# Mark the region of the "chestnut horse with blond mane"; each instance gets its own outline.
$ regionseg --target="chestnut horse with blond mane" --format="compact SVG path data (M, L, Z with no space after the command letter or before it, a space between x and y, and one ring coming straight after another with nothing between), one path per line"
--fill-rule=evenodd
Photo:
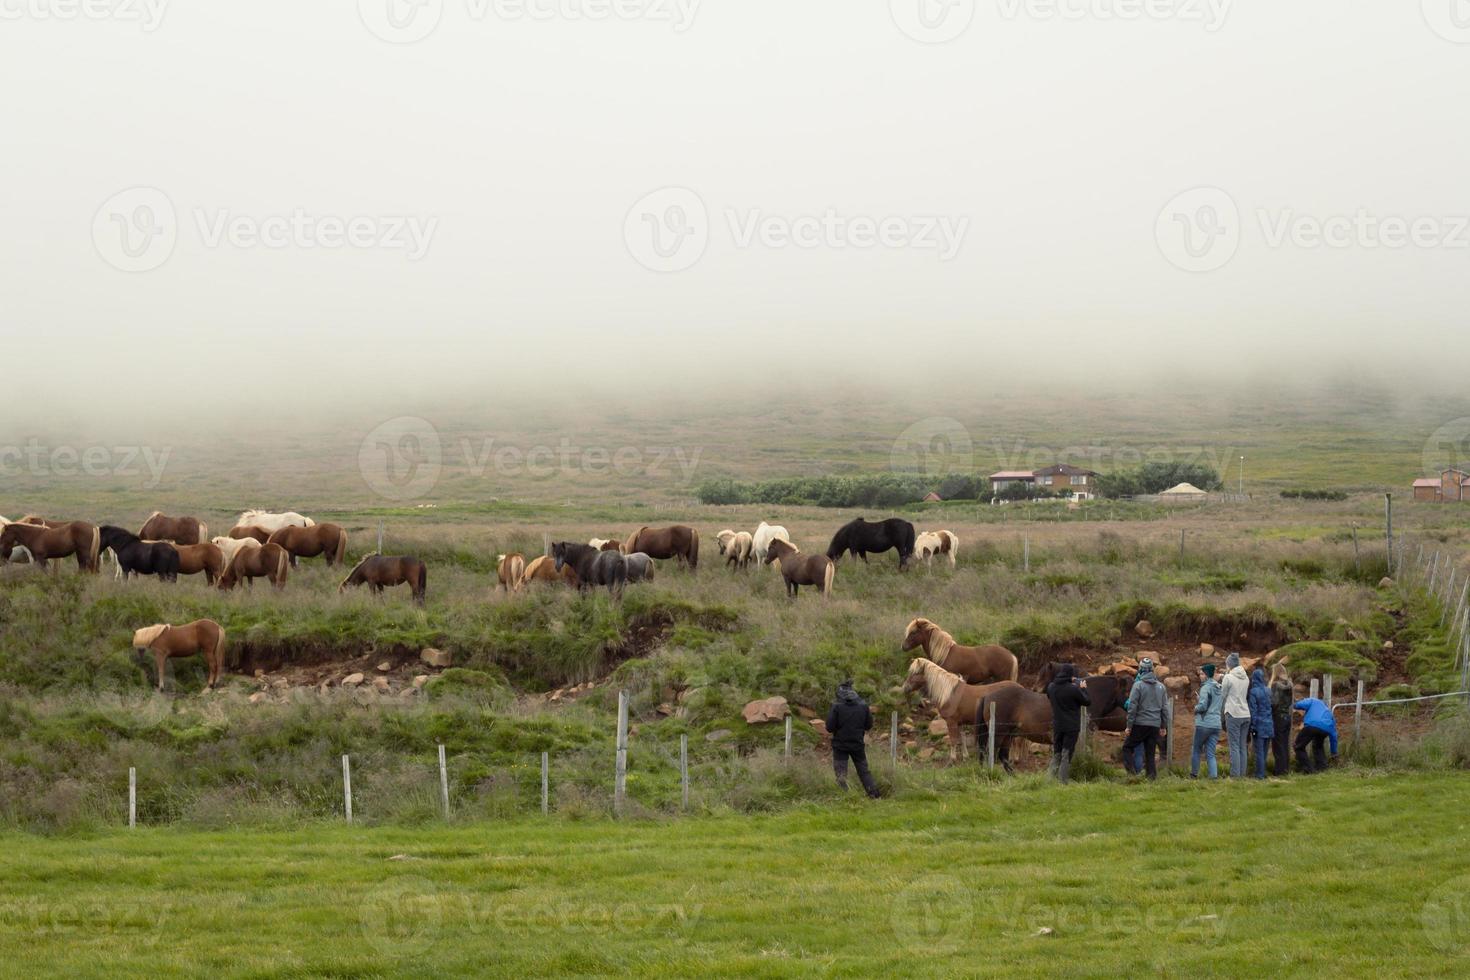
M266 544L258 547L241 549L228 564L224 573L217 582L217 587L223 590L231 590L243 579L248 586L253 586L254 578L265 577L278 589L284 588L289 574L289 556L285 549L275 544Z
M625 554L642 552L655 559L676 558L679 564L687 563L691 571L697 569L699 553L699 535L697 529L684 525L673 525L663 528L642 527L628 536L621 550Z
M906 626L902 648L906 652L922 645L927 659L962 677L969 683L980 684L1006 680L1014 681L1018 680L1019 660L1012 652L1000 645L964 646L956 643L953 636L926 618L915 618Z
M151 650L155 656L157 669L157 691L163 692L165 663L168 658L203 654L207 668L206 690L216 687L223 666L226 643L226 633L218 623L207 619L200 619L184 625L157 624L137 630L133 639L133 647L141 655Z
M1050 745L1052 714L1049 699L1010 680L981 686L968 684L958 675L944 669L926 658L915 658L911 663L903 688L905 694L923 689L927 698L946 723L950 749L950 762L956 762L965 753L962 726L974 726L977 731L987 723L985 713L990 705L995 705L997 726L996 757L1009 772L1009 750L1012 739L1018 735L1034 742Z
M525 563L524 556L520 553L500 554L497 558L497 590L508 592L519 592L522 588L525 571Z
M20 546L29 552L34 563L44 566L49 560L75 556L79 571L98 573L101 548L99 527L88 522L78 521L66 523L55 522L53 526L28 522L23 518L21 522L7 524L0 531L0 561L9 562L16 547Z
M147 519L138 534L139 538L146 541L167 541L177 545L198 545L208 542L208 528L207 524L193 517L169 517L155 510Z
M286 526L270 534L267 544L277 544L287 551L293 562L297 559L324 556L328 568L344 561L347 544L347 534L341 526L329 522L308 527Z

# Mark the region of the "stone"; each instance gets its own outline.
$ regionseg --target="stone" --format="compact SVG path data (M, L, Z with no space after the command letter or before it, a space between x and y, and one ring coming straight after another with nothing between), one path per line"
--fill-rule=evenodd
M390 690L390 684L388 678L381 676L374 678L373 684L376 689L381 692L386 693Z
M948 726L946 722L943 718L936 718L929 723L928 728L929 734L935 736L946 736L948 733Z
M1201 643L1199 649L1200 655L1205 657L1214 655L1215 651L1215 647L1211 644L1207 643Z
M249 695L249 703L254 704L258 704L268 700L268 694L264 692L257 692Z
M811 719L809 723L813 730L821 737L826 737L828 733L824 720L820 719Z
M913 751L916 747L917 743L911 740L903 742L903 746L906 751Z
M748 702L742 712L743 716L747 724L761 724L780 721L786 717L789 712L787 699L781 696L774 696L769 698Z
M795 710L801 718L808 720L819 717L817 712L807 707L798 705Z
M920 749L918 753L918 758L922 761L927 761L933 758L936 753L936 749L932 746L927 746Z
M420 674L415 676L412 681L413 686L415 689L423 687L429 680L429 675Z
M262 669L257 668L254 672L254 677L258 679L266 677L266 672Z
M364 675L361 672L349 674L341 680L341 685L345 687L355 687L363 683L365 679Z
M1176 694L1185 690L1190 686L1190 682L1188 678L1181 676L1172 676L1163 680L1165 687L1171 692Z
M424 648L420 654L421 661L430 667L445 668L452 666L452 655L448 652L433 648Z
M1390 651L1394 649L1394 644L1392 640L1386 640L1382 646L1382 650L1386 651Z
M728 729L718 729L708 733L705 737L706 741L711 742L718 742L726 740L733 736L733 732Z
M386 660L377 664L376 668L379 672L386 673L392 670L392 664Z
M1167 665L1157 664L1154 670L1155 675L1158 679L1163 680L1171 675L1172 671Z
M1153 625L1146 619L1138 622L1135 626L1135 632L1139 637L1147 639L1153 636L1155 632Z
M657 714L664 717L668 717L672 715L674 711L673 705L668 702L663 702L658 705L656 709Z
M1382 578L1378 584L1378 588L1382 589L1391 588L1396 584L1393 578L1386 576Z

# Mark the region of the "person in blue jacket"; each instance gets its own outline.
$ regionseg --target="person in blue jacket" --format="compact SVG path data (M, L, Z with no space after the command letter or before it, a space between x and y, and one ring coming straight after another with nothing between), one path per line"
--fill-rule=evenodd
M1294 743L1295 753L1299 771L1307 773L1319 772L1327 768L1328 762L1323 743L1330 740L1331 754L1336 757L1338 749L1338 736L1336 723L1331 710L1320 699L1306 698L1295 703L1292 709L1304 712L1303 726ZM1309 761L1306 750L1310 744L1314 757Z
M1251 674L1247 697L1251 726L1250 731L1252 747L1255 759L1255 778L1264 780L1266 776L1266 759L1274 733L1271 698L1263 670L1256 668Z
M1220 684L1214 680L1216 664L1205 663L1198 670L1200 689L1194 714L1195 725L1191 752L1190 777L1197 778L1202 758L1206 762L1209 779L1218 779L1216 747L1220 734L1221 708L1222 697Z

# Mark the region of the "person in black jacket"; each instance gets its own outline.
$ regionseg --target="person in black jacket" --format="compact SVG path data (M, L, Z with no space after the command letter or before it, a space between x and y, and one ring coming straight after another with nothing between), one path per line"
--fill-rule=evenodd
M1046 690L1052 709L1053 749L1052 768L1062 783L1068 782L1071 759L1075 751L1081 727L1080 711L1083 706L1090 706L1091 702L1086 690L1086 678L1079 679L1076 667L1072 664L1063 664Z
M827 730L832 740L833 766L839 788L846 790L848 763L850 759L869 798L878 798L879 792L868 767L863 736L873 725L872 715L868 705L854 690L852 679L840 683L826 721Z

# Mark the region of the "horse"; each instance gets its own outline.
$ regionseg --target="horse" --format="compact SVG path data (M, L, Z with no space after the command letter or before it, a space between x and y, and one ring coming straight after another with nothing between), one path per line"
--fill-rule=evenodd
M654 579L656 566L654 560L645 553L638 552L625 556L627 568L627 582L632 583L642 581L650 581Z
M788 596L794 599L798 594L800 585L812 585L820 587L823 598L830 598L835 570L835 564L830 558L820 555L802 555L794 545L783 539L774 539L770 542L765 562L769 564L778 562L785 583Z
M999 645L965 646L957 644L952 635L925 618L915 618L905 628L902 651L908 651L920 646L924 649L926 658L944 668L959 675L972 684L981 684L1004 680L1017 681L1020 661L1012 652Z
M627 537L622 550L623 554L642 552L656 559L676 558L680 563L687 562L691 571L697 569L699 546L699 535L697 530L685 525L673 525L663 528L642 527Z
M732 565L739 569L745 569L750 561L753 548L753 536L748 532L737 532L727 529L719 532L717 536L720 554L727 556L726 561L727 566Z
M228 538L232 540L253 540L262 545L268 542L273 532L263 527L255 525L239 525L228 531Z
M298 513L289 511L277 513L258 510L247 510L241 514L235 526L240 527L253 525L261 527L269 533L286 526L310 527L315 526L315 521Z
M75 555L79 571L97 573L99 569L99 557L101 552L100 531L96 525L80 521L57 524L51 527L27 522L23 517L22 521L5 525L0 531L0 562L10 563L17 546L29 552L32 562L44 566L49 561Z
M1052 746L1052 711L1048 696L1027 689L1015 682L1004 681L976 689L984 692L977 703L974 716L977 733L982 725L988 725L988 713L993 707L996 727L995 755L1008 773L1013 771L1009 758L1012 739L1020 737L1037 744Z
M579 586L575 569L569 565L557 569L553 557L543 555L532 559L527 565L521 580L523 584L538 582L560 583L575 588Z
M155 510L147 519L137 535L140 539L155 541L168 541L178 545L195 545L206 543L209 537L207 524L193 517L169 517Z
M427 567L421 560L410 556L389 557L375 554L366 557L352 570L339 586L339 594L344 593L347 587L367 584L375 595L380 595L385 587L406 584L410 586L413 603L420 606L424 605L426 593Z
M225 568L239 551L245 548L253 548L261 546L264 542L252 537L235 538L224 536L218 536L212 539L211 543L220 549Z
M205 690L216 687L222 668L227 639L224 629L213 620L201 619L183 625L157 624L137 630L133 638L133 647L140 656L150 650L154 653L157 667L157 690L163 692L165 661L171 657L180 657L203 654L208 672Z
M869 522L860 517L841 527L833 537L826 553L829 559L837 562L845 553L850 552L867 564L867 554L884 552L890 549L897 549L900 570L906 570L913 557L916 531L911 523L900 518L891 518L877 522Z
M220 590L231 590L243 579L248 586L253 586L253 580L258 577L266 577L277 590L285 587L289 571L289 556L285 549L276 544L267 544L252 548L243 548L237 552L216 584Z
M214 585L223 572L226 564L222 550L213 543L206 542L201 544L188 545L174 544L173 546L178 555L179 565L178 573L185 575L204 573L207 584Z
M13 550L17 553L24 553L23 556L28 562L34 563L35 561L29 550L22 546L17 545ZM0 530L12 523L16 523L0 515Z
M915 555L924 560L928 566L932 568L932 560L935 554L947 555L952 569L956 567L957 560L958 538L953 532L947 530L927 531L918 534L915 541Z
M343 562L347 545L347 534L341 526L331 523L302 527L288 525L271 533L267 543L279 545L287 551L294 563L296 559L324 556L328 568Z
M524 556L520 553L510 553L497 556L497 589L509 592L519 592L523 584L522 580L525 573L525 563Z
M173 544L166 542L145 542L122 527L107 525L99 528L99 544L102 549L110 549L117 558L119 576L123 578L140 575L156 575L161 581L176 582L180 569L180 557Z
M588 541L589 546L601 551L612 550L623 551L623 543L615 539L604 539L594 537Z
M599 551L587 545L563 541L552 544L552 556L557 572L570 565L576 572L579 590L585 592L597 586L606 586L614 598L621 598L628 579L626 557L619 551Z
M762 521L752 535L752 557L758 564L766 564L766 557L771 541L778 539L792 543L786 527L778 525L770 525Z
M996 704L997 734L996 755L1009 773L1011 769L1008 756L1011 739L1018 734L1032 741L1051 745L1051 707L1048 699L1009 680L986 685L968 685L959 675L946 670L926 658L916 658L911 661L903 689L905 695L923 688L927 698L946 722L951 762L957 762L965 752L961 726L975 725L977 733L988 721L984 713L987 705Z
M1131 677L1112 675L1086 675L1087 691L1091 703L1088 707L1089 722L1104 731L1121 732L1126 730L1127 724L1125 703L1131 691ZM1057 662L1048 662L1039 673L1036 687L1044 693L1062 665Z

